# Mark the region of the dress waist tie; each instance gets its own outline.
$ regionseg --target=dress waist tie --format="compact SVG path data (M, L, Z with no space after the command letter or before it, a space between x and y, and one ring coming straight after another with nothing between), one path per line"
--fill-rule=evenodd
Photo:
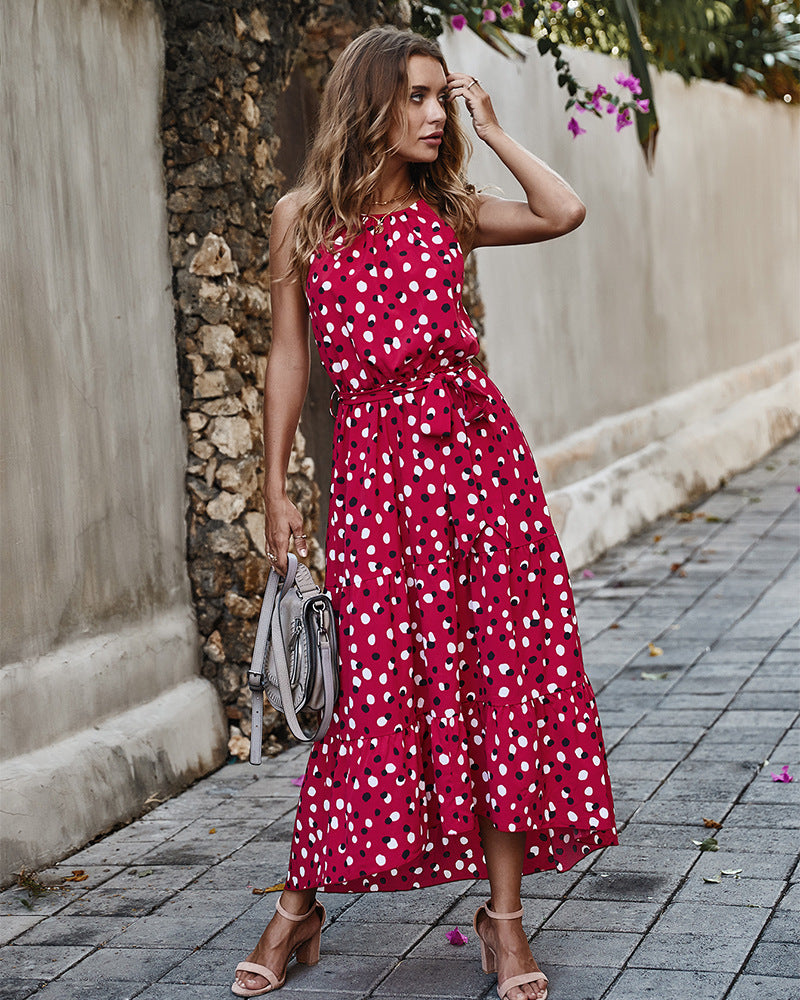
M330 413L336 416L336 405L352 406L364 402L397 401L408 394L415 396L419 407L419 426L422 433L428 436L446 436L452 432L453 413L461 405L464 424L468 424L480 419L491 420L497 400L489 393L482 371L469 363L456 367L447 367L419 377L402 380L394 380L364 389L342 392L335 388L331 398Z

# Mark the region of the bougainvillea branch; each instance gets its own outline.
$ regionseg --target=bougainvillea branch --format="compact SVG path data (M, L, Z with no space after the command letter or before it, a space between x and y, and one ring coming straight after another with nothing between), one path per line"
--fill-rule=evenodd
M411 4L413 29L433 37L440 35L446 24L457 31L469 29L497 51L508 57L524 58L524 54L510 39L509 34L522 34L536 39L538 54L552 56L559 86L567 91L566 111L588 112L602 119L604 113L613 115L617 133L635 122L648 167L652 167L658 125L645 52L638 32L634 0L614 0L628 31L631 74L615 78L621 93L613 93L601 83L589 88L576 78L551 23L550 16L564 11L566 5L558 0L485 0L471 3L466 0L417 0ZM572 114L566 128L575 138L587 132Z

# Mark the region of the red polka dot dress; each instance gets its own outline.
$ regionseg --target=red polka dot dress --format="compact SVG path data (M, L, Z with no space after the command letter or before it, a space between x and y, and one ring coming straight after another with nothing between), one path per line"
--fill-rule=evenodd
M570 583L528 444L500 392L473 360L479 347L462 302L463 255L453 230L422 200L383 221L369 220L354 243L314 254L305 287L317 346L338 393L325 579L338 613L342 688L329 732L311 751L295 823L286 887L339 891L396 890L487 876L476 817L486 815L499 830L527 832L526 872L569 868L591 851L616 843L612 797L593 692L584 672Z

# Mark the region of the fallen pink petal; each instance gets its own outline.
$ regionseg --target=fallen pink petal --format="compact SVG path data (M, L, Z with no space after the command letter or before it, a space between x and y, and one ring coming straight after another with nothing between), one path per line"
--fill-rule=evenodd
M771 773L772 782L777 782L788 783L793 781L793 776L788 774L788 765L784 765L779 774Z
M304 779L301 775L300 777L295 777L290 779L290 783L300 788L303 784Z
M460 31L467 25L466 16L460 15L454 15L451 19L451 25L454 30Z
M446 933L446 937L449 943L456 946L464 946L468 941L468 937L461 932L457 926L452 930Z
M584 569L581 576L585 579L595 579L595 574L589 569Z

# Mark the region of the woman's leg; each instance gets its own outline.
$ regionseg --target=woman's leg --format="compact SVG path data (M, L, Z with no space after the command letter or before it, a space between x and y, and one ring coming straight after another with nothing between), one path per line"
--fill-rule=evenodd
M255 947L245 960L265 966L275 973L279 979L283 976L289 956L298 944L312 935L318 927L319 919L316 912L312 912L306 921L294 922L289 920L276 911L264 931ZM295 891L283 889L280 899L281 905L289 912L296 915L308 913L314 907L316 889ZM254 973L246 972L237 972L236 981L247 989L261 989L268 985L265 978Z
M521 908L520 891L526 841L526 834L498 831L486 817L479 817L480 833L486 861L491 891L490 909L499 913L511 913ZM478 928L480 935L496 954L498 966L498 983L525 972L538 971L538 966L533 958L520 918L512 920L494 920L484 917L479 920ZM538 1000L545 995L545 987L533 982L510 988L506 1000Z

